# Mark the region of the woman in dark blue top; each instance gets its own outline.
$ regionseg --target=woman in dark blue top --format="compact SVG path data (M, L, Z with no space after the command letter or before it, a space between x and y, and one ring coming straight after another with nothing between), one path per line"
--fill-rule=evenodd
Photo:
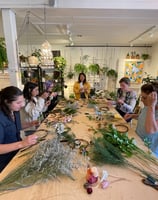
M24 99L22 91L18 88L13 86L10 86L5 88L0 91L0 173L15 155L20 148L22 148L35 144L37 140L37 136L35 135L31 135L27 137L23 140L21 140L20 136L21 124L19 111L24 105Z

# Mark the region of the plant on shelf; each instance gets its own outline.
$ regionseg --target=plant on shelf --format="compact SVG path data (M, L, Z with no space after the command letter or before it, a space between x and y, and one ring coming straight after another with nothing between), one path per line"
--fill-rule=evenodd
M99 64L95 63L91 64L90 64L88 68L91 73L95 74L99 74L100 72L100 68Z
M3 70L4 70L4 69L8 62L7 57L7 53L6 48L5 39L1 37L0 40L0 69Z
M117 71L113 69L109 69L107 72L107 76L109 77L116 78L118 77L118 72Z
M80 73L86 73L87 72L87 68L86 65L80 63L76 63L74 66L74 71L79 74Z

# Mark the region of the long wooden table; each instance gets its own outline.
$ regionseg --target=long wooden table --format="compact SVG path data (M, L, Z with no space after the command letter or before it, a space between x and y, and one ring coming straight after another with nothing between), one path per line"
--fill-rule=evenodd
M50 181L43 183L34 185L30 187L20 189L2 194L0 197L1 200L47 200L51 199L56 200L86 200L90 199L94 200L98 199L99 200L105 199L112 200L141 200L139 199L148 200L158 200L158 191L148 186L144 185L141 181L142 177L130 170L125 168L117 167L109 165L106 165L98 168L100 174L103 169L107 171L109 175L108 180L110 183L108 188L102 189L99 184L95 187L93 187L93 193L89 195L84 188L83 185L85 183L86 167L83 167L73 172L75 179L74 181L67 177L61 177L57 180ZM85 112L92 113L94 109L89 108L85 105L79 109L79 114L73 117L73 123L69 123L69 125L75 134L77 138L81 138L90 141L92 134L88 129L92 126L95 128L97 125L95 121L89 120L85 114ZM0 174L0 181L11 171L15 168L22 163L24 158L17 155ZM134 130L130 129L129 132L130 137L134 137L139 145L143 147L143 145L139 138L135 134ZM115 122L118 123L122 123L127 125L124 120L121 119Z

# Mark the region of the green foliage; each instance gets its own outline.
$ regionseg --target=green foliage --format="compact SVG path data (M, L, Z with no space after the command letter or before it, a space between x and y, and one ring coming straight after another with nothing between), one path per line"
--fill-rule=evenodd
M112 77L117 78L118 76L118 75L117 71L113 69L109 69L107 72L107 76L110 77Z
M123 133L121 133L111 124L106 127L101 129L95 130L94 129L96 136L97 137L92 140L92 144L90 150L90 156L92 160L99 164L105 164L105 163L125 166L136 172L143 174L146 176L150 176L151 175L158 181L158 177L157 170L158 163L157 159L147 152L144 151L137 146L133 138L128 138L127 134ZM129 159L132 157L132 160Z
M32 52L31 56L35 56L36 57L40 60L41 56L41 49L35 49L33 53Z
M74 73L70 71L69 73L68 71L67 78L72 79L74 75Z
M79 74L80 73L82 72L85 73L87 72L87 68L86 65L80 63L76 63L74 66L74 71Z
M8 62L7 58L7 54L5 42L5 39L1 37L0 40L0 69L4 69L4 64Z
M59 70L64 70L64 69L66 65L66 61L64 57L60 56L56 57L53 58L55 66L59 68Z
M91 73L95 74L99 74L100 70L100 68L99 64L95 63L97 64L93 63L95 64L90 64L88 68Z
M142 54L141 57L143 60L146 60L150 58L150 55L148 54Z
M114 92L109 92L109 95L111 99L115 101L117 98L117 93L113 91Z

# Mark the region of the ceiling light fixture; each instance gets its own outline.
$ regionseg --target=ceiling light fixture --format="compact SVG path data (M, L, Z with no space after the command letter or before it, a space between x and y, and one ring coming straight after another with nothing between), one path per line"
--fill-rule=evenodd
M51 46L49 42L47 40L46 25L46 9L44 6L44 31L45 41L42 45L41 50L41 64L44 65L48 65L46 66L51 65L55 64L54 63L53 60L53 56Z

